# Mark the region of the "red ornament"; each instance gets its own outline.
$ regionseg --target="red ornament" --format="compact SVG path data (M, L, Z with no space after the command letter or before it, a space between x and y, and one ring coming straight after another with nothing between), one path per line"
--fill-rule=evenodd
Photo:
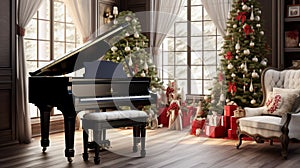
M248 35L253 32L253 30L250 25L246 24L244 27L244 31L246 35Z
M233 56L231 52L232 51L228 51L224 57L226 58L224 59L231 60Z

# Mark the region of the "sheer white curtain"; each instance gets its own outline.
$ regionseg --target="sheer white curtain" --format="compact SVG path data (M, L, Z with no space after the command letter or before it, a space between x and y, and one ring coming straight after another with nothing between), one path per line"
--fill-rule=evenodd
M185 0L152 0L152 19L151 24L152 22L151 33L151 50L154 57L154 59L156 59L158 52L160 46L171 28L172 28L175 21L178 17L178 15L184 4Z
M26 61L24 51L24 37L25 29L31 19L37 11L40 5L42 4L43 0L18 0L17 13L18 11L17 18L17 35L18 33L17 40L17 77L16 81L17 103L17 122L16 120L17 126L17 135L20 143L30 143L32 134L31 129L30 114L28 109L27 88L27 82Z
M79 31L81 33L83 42L84 42L88 41L90 36L92 33L92 4L92 0L64 0L64 2L71 16L76 27Z
M229 13L231 8L232 0L202 0L202 3L205 9L212 20L222 35L224 37L226 33L225 31L226 27L226 22L228 17L228 13Z

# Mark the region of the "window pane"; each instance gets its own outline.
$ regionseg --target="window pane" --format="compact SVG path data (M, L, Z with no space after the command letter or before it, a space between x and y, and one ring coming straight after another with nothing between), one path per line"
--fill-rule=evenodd
M191 80L191 94L202 94L202 80Z
M191 37L191 49L194 50L202 50L203 46L202 45L203 37Z
M179 65L187 65L187 52L177 52L175 53L176 57L175 56L176 63L174 64Z
M204 69L205 73L204 71L204 78L202 79L214 79L212 78L216 77L216 66L205 66Z
M38 10L38 15L39 19L50 20L50 2L51 1L47 0L43 3L42 3Z
M216 28L212 21L205 21L204 24L204 35L216 35Z
M206 37L203 37L203 41L205 41L204 45L204 49L209 50L216 50L216 37L214 36L210 36Z
M202 1L200 0L191 0L191 5L201 5L202 3Z
M176 36L187 36L187 23L183 22L185 23L180 23L182 22L178 23L175 23Z
M26 60L37 60L37 41L35 40L26 40L25 38L24 43L24 52Z
M204 93L202 94L209 95L210 93L209 89L211 89L213 85L212 80L204 80Z
M179 14L179 16L178 14L179 19L187 20L187 7L186 7L182 8L182 9Z
M38 69L37 64L37 62L35 61L27 61L26 64L26 68L27 72L32 72L37 70Z
M174 52L163 52L163 63L166 64L170 65L174 65L175 59Z
M64 35L65 31L64 30L65 26L64 28L64 23L60 23L56 22L54 24L54 40L57 41L64 41L65 33Z
M191 35L193 36L197 36L202 35L203 31L202 33L202 22L192 22L191 25Z
M65 14L64 7L64 3L60 2L56 2L58 1L54 2L54 21L59 21L64 22L64 12Z
M200 66L191 66L191 78L194 79L202 79L202 68L204 67Z
M76 48L76 44L74 43L66 43L66 53L70 51L75 49Z
M191 52L191 58L192 62L191 65L202 65L202 52Z
M54 56L53 54L54 58L55 59L56 59L63 56L65 53L65 44L61 42L54 42L54 51L53 49Z
M166 38L163 42L163 50L166 51L175 51L174 44L174 38Z
M201 6L193 6L195 7L191 7L191 21L197 21L202 20L202 11L203 7Z
M26 26L26 30L24 38L26 39L27 38L33 39L37 39L37 20L35 19L31 19L31 20L28 24L28 26Z
M74 42L76 39L75 28L73 24L66 24L66 42Z
M176 80L177 84L177 88L178 88L180 93L178 94L181 94L181 98L184 98L181 100L186 100L184 99L186 92L187 94L187 81L185 80Z
M40 60L44 60L49 61L51 60L50 55L50 41L39 41L38 55L38 59Z
M48 40L50 40L50 21L47 21L39 20L39 28L38 35L39 39Z
M29 104L29 109L31 118L34 118L39 116L38 113L39 115L38 109L34 104L30 103Z
M174 80L174 73L175 75L174 66L164 66L163 69L164 67L163 71L164 69L163 73L166 73L168 75L165 77L169 78L173 78Z
M185 66L177 66L179 65L176 66L175 77L177 79L187 79L187 68L189 67Z
M217 51L205 51L204 54L204 65L214 65L216 64L216 60L218 56L216 52Z
M185 37L183 38L175 38L176 51L187 51L187 38Z

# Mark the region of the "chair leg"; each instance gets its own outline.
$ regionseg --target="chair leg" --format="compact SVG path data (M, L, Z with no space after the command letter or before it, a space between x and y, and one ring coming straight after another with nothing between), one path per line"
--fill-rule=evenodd
M82 156L85 162L86 161L87 161L89 156L88 155L88 130L86 129L85 131L83 128L83 148L84 152L83 152Z
M239 149L240 145L241 147L242 141L243 134L239 133L238 134L238 144L236 144L236 148Z
M288 135L284 134L283 133L280 137L280 140L282 145L282 149L281 154L284 159L287 159L288 151L289 138Z
M95 143L95 153L94 162L95 164L99 164L100 163L100 159L99 155L100 151L100 147L98 143Z

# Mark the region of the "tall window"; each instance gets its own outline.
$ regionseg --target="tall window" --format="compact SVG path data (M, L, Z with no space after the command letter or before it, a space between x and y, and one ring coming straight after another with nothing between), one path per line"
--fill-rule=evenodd
M71 18L69 16L65 6L63 0L46 0L39 9L38 11L28 25L24 39L25 50L25 54L27 61L27 71L30 72L34 71L43 66L47 64L52 60L56 59L62 56L67 52L77 47L81 43L80 37L73 23ZM34 105L30 103L30 110L32 118L40 116L38 110ZM54 114L61 114L58 110L54 110Z
M209 94L209 90L211 87L213 77L215 77L219 59L218 52L220 51L222 44L222 37L206 12L205 9L200 0L186 0L186 4L180 14L180 19L174 23L174 28L172 32L166 36L162 46L162 51L160 59L163 71L162 77L166 84L168 80L176 79L177 81L178 87L183 88L185 94Z

